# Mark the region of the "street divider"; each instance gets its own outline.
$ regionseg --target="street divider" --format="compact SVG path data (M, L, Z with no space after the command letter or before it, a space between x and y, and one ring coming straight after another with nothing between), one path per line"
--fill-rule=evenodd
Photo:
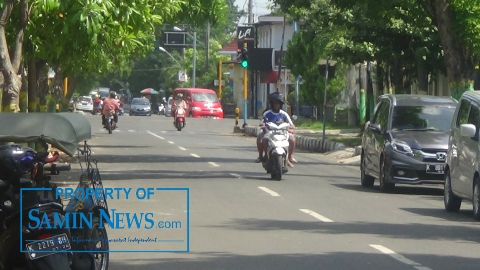
M312 152L316 152L323 153L333 151L346 149L346 146L342 143L338 143L333 141L323 140L318 138L314 138L306 136L300 135L295 134L296 142L296 147L300 149L307 150ZM243 133L247 136L256 137L261 130L260 127L254 126L247 126L243 128Z

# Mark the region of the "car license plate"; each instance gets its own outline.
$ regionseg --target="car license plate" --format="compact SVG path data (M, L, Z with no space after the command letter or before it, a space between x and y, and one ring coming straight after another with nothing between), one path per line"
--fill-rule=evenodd
M66 234L60 234L46 239L38 240L33 241L26 244L26 250L28 253L31 260L33 260L53 254L58 251L70 250L71 248L68 238Z
M427 164L426 167L426 173L433 174L444 174L444 164Z

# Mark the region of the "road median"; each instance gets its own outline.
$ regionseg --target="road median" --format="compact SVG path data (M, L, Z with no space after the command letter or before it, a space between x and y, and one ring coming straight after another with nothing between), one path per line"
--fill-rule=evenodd
M323 140L320 138L309 137L309 136L295 134L296 140L296 147L300 149L307 150L313 152L323 153L340 150L345 150L346 146L342 143L327 140ZM256 137L261 130L260 127L254 126L246 126L243 131L244 135L247 136Z

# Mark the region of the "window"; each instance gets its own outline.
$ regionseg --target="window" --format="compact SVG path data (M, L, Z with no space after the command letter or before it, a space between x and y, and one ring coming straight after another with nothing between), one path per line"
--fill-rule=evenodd
M446 132L450 130L450 126L455 112L455 106L438 105L434 104L433 105L415 106L396 106L393 111L392 124L392 130L401 130L424 131L430 130L435 131L444 131Z
M376 123L380 109L380 108L385 102L380 101L375 108L375 111L373 117L371 121L372 123Z
M476 139L478 139L479 133L479 126L480 116L480 112L478 108L474 106L471 106L470 112L468 118L468 124L472 124L475 125L476 129L476 133L474 137Z
M144 99L141 98L137 99L133 99L132 104L133 105L149 105L150 103L148 99Z
M379 124L381 127L382 131L386 131L387 125L388 125L389 107L389 103L386 101L380 101L382 102L378 105L377 110L372 121L372 123Z
M466 101L468 100L463 99L461 102L461 103L456 121L456 127L458 127L462 124L466 124L467 123L470 106L470 102Z
M216 94L212 93L193 93L193 101L196 102L218 102L218 98L217 98Z

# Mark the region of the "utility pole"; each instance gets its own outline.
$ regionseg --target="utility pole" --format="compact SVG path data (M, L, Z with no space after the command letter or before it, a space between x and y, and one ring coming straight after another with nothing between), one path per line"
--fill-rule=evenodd
M248 0L248 24L252 24L253 22L253 0Z
M207 23L206 38L206 62L205 71L208 72L209 68L209 58L210 46L209 42L210 38L210 22Z

